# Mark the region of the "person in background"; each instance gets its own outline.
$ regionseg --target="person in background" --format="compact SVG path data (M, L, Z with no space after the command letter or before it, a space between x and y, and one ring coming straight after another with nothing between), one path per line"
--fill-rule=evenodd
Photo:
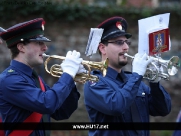
M7 47L11 51L11 55L12 59L9 66L0 74L0 110L2 117L2 121L4 124L11 123L11 127L4 131L6 136L21 136L19 135L27 136L45 136L45 130L42 125L44 121L42 117L45 113L48 117L50 122L50 117L56 120L68 119L77 108L80 95L76 87L74 80L75 75L79 72L81 72L80 66L83 58L80 58L80 53L76 51L68 51L66 55L65 59L61 65L63 71L62 75L52 87L49 87L40 76L39 77L34 68L37 66L43 64L43 53L47 51L48 48L45 43L52 41L44 36L44 28L45 22L43 18L37 18L32 20L20 23L13 26L0 33L0 37L5 41L6 41ZM17 123L22 125L27 122L36 122L35 124L30 126L30 130L25 131L18 127Z
M127 57L123 54L128 53L130 47L130 39L132 35L127 32L128 23L124 18L117 16L107 19L98 25L98 28L102 28L104 30L98 48L99 52L101 56L102 60L109 59L109 65L105 78L100 71L96 70L92 71L92 74L99 77L99 82L92 82L88 81L84 86L84 93L86 109L88 113L91 123L133 123L133 125L138 125L134 122L140 122L142 123L149 122L149 116L165 116L169 114L171 110L171 100L170 96L159 82L161 78L159 77L154 81L149 83L148 87L142 80L148 66L152 60L152 58L148 58L147 54L142 54L138 53L136 54L132 63L132 72L128 72L123 70L124 66L128 63ZM124 129L124 124L122 124L122 130L109 130L97 129L89 130L89 136L149 136L149 130L135 130L137 129L130 130Z

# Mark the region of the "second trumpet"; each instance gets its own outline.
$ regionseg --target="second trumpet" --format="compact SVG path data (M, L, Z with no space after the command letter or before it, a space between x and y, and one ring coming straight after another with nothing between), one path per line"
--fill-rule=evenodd
M169 80L169 76L172 76L176 74L177 73L180 66L180 60L178 56L174 56L172 57L168 60L163 60L162 58L158 57L153 57L153 61L148 65L146 72L144 76L144 78L148 79L149 80L154 81L157 77L161 77L162 79ZM134 59L134 56L131 56L126 53L125 52L124 56ZM160 71L158 65L162 66L163 70ZM152 57L153 56L150 56L148 57Z

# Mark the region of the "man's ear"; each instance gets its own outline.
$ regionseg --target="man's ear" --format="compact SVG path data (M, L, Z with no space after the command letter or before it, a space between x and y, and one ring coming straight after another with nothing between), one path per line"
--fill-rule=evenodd
M106 53L105 45L106 47L106 45L102 43L100 43L98 47L98 48L102 55L105 55Z
M25 48L24 49L24 44L23 43L19 43L18 42L17 47L20 52L24 52Z

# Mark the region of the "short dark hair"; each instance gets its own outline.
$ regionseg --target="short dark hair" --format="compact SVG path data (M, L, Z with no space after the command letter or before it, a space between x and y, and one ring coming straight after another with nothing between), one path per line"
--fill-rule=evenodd
M106 40L102 40L104 41L99 42L105 45L106 46L108 46L108 41ZM100 56L101 54L101 53L99 49L98 49Z
M11 58L14 59L19 53L19 49L17 47L17 44L21 43L25 45L26 45L31 42L27 41L22 41L24 42L20 42L16 44L16 46L12 46L10 49L11 53Z

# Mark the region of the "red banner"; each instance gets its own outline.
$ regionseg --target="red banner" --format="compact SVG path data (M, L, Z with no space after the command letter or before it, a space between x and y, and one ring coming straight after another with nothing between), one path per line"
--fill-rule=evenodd
M169 50L170 46L169 48L170 44L169 46L169 29L167 28L165 29L164 29L150 33L149 34L149 55L152 55L164 52Z

